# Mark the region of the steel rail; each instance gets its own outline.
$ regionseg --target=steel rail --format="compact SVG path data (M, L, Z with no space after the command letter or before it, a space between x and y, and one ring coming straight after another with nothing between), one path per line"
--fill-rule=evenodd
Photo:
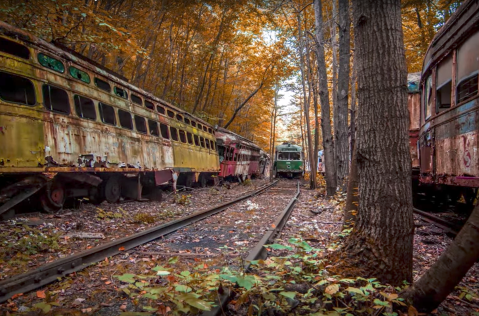
M291 214L294 206L300 194L299 182L298 180L296 193L285 208L277 218L271 228L268 228L266 232L261 239L252 250L249 251L249 254L245 260L244 271L250 271L251 261L262 259L263 260L267 258L268 252L265 246L266 245L273 243L276 238L283 229ZM231 289L223 289L224 293L218 293L218 301L216 302L217 306L210 311L206 311L202 313L202 316L213 316L222 315L227 305L232 298L234 293Z
M455 229L458 228L457 226L452 224L445 220L426 212L420 210L415 208L413 208L413 212L417 214L422 217L425 221L429 222L443 229L448 232L449 232L455 236L457 235L460 229L459 230Z
M0 303L4 302L16 294L23 293L33 290L55 281L59 278L83 269L92 264L123 252L171 233L179 229L206 218L221 212L233 205L248 198L258 195L276 184L278 180L259 188L259 189L235 199L224 203L207 210L199 212L193 214L146 230L81 252L77 254L69 256L44 265L36 269L23 274L13 276L0 282Z

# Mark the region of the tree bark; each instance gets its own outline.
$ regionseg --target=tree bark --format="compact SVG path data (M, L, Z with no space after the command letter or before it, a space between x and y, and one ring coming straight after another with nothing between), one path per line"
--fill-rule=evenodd
M335 144L338 184L344 189L346 178L349 172L349 154L348 131L348 101L350 66L350 31L349 8L349 0L338 0L339 24L339 62L337 92L336 106L335 110L337 114L335 116Z
M356 225L339 253L340 259L333 270L346 275L359 275L367 277L376 277L379 281L396 286L405 281L412 282L412 259L414 226L412 210L411 165L408 132L409 119L407 105L407 76L401 19L401 7L400 0L385 0L378 2L374 0L353 0L353 12L356 66L358 81L358 99L357 164L359 180L359 205Z
M435 309L454 289L459 283L468 271L479 258L479 203L464 226L454 240L440 257L422 277L410 288L401 295L414 305L419 312L429 312Z
M322 6L321 0L314 0L315 21L316 31L315 41L316 43L316 52L318 68L319 92L321 108L321 124L323 139L324 158L326 178L327 196L332 196L336 193L337 180L335 163L334 158L334 145L332 137L331 126L330 111L329 94L325 58L323 42L323 29Z

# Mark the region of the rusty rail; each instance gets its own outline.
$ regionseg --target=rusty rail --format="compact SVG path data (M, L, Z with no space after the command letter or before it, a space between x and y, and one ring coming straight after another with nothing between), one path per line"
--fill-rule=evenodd
M458 233L460 229L457 225L452 224L445 220L426 212L420 210L415 208L413 208L413 212L419 215L422 219L435 225L447 232L451 234L455 237Z
M265 245L273 243L276 238L283 229L291 214L294 206L300 194L299 181L297 183L297 189L296 193L285 208L277 218L272 226L268 229L261 239L252 250L250 250L249 254L245 261L244 271L249 271L250 267L251 261L267 258L268 253ZM224 293L218 293L218 297L217 306L210 311L206 311L202 313L202 316L213 316L222 315L224 310L231 299L233 295L233 291L230 289L224 289Z
M248 198L262 193L266 190L275 185L278 181L265 185L254 191L238 198L207 210L190 215L183 218L150 228L142 232L116 240L62 259L54 261L29 272L11 277L0 282L0 303L4 302L13 296L14 294L23 293L33 290L55 281L59 278L71 273L81 270L92 264L156 239L196 222L221 212L233 205Z

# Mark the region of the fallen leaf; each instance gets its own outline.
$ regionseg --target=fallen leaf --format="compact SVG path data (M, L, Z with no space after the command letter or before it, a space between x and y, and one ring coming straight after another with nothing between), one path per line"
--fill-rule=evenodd
M107 285L111 284L111 281L106 281L105 284Z
M128 305L124 304L120 306L120 309L124 311L126 310L127 306Z
M119 251L124 251L125 250L125 246L124 248L123 246L119 248Z
M37 291L36 294L38 298L42 298L42 299L46 298L46 296L45 291Z

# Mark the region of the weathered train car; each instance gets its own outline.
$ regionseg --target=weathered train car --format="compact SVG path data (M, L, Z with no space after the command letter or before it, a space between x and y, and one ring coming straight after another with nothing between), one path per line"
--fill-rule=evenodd
M286 142L281 145L278 145L275 150L274 170L276 177L283 176L290 178L302 176L304 172L304 166L302 154L302 147Z
M423 65L421 80L422 99L419 139L420 177L421 184L445 191L455 200L461 194L465 197L467 202L472 202L479 187L479 114L478 91L479 53L479 1L468 0L463 3L440 30L434 38L428 49Z
M120 76L88 59L65 48L53 45L0 21L0 214L40 190L43 208L49 210L61 208L66 197L87 196L94 200L106 199L110 202L118 201L123 196L139 199L148 191L157 191L158 185L175 179L178 174L185 179L208 178L220 172L213 129L209 124L133 85Z
M237 177L242 181L249 177L255 177L260 175L260 171L261 149L251 141L241 136L223 128L218 127L215 134L218 144L218 150L220 162L220 177L225 178Z

